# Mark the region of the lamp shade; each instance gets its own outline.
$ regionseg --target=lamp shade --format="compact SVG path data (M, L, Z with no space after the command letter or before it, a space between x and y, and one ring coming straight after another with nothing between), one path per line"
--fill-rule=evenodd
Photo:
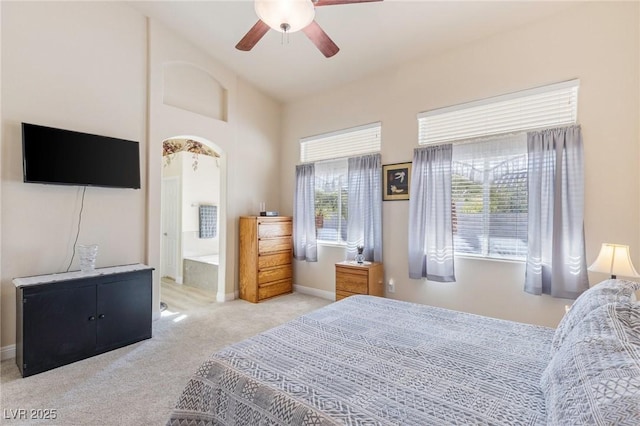
M629 246L615 244L603 243L597 258L588 268L589 271L606 273L611 275L614 279L617 275L629 277L640 277L640 275L635 269L631 260L630 255Z
M313 20L315 16L315 8L311 0L255 0L255 10L259 18L270 27L275 30L282 32L293 32L301 30L310 24Z

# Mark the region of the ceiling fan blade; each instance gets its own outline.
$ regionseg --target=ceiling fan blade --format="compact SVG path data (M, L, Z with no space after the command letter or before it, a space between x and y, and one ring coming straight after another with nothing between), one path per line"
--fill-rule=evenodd
M315 6L325 6L336 5L347 4L358 3L375 2L379 2L384 0L312 0Z
M337 46L314 20L314 21L302 30L307 36L324 55L325 57L329 58L335 55L339 50L338 46Z
M269 30L269 26L261 20L258 21L245 35L238 43L235 47L239 50L246 51L250 51L257 43Z

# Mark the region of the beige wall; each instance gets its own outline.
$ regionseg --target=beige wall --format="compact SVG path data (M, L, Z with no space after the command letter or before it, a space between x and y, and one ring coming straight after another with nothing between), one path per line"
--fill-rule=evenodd
M3 357L11 352L10 347L15 341L15 289L11 280L16 277L65 271L71 255L82 189L78 187L29 184L22 183L20 122L24 121L141 141L142 190L87 188L79 243L95 243L100 245L97 267L140 262L154 266L154 315L159 313L160 290L159 285L160 233L161 142L168 137L182 135L200 136L213 141L223 154L222 197L227 196L225 212L220 218L221 236L227 235L226 255L226 287L221 285L223 294L234 295L235 287L237 216L257 212L257 200L264 200L278 208L278 161L281 106L249 85L223 66L177 36L124 4L109 2L1 2L2 14L2 190L1 322L1 344ZM204 118L197 114L162 104L161 68L168 60L195 64L212 75L228 89L228 123ZM78 269L76 259L70 270Z
M2 317L2 294L3 290L2 281L2 243L1 245L2 237L2 186L0 183L0 320ZM2 147L4 144L4 127L1 120L3 111L2 106L2 99L0 95L0 178L2 175L3 163ZM0 94L2 93L3 82L2 75L2 62L3 64L2 56L1 30L0 33ZM1 339L2 331L0 326L0 361L2 358L2 344ZM1 4L0 7L0 29L2 22L3 14Z
M585 144L585 224L588 261L594 259L602 242L630 244L634 262L640 266L639 115L639 3L584 3L569 9L565 13L513 31L475 42L432 58L426 58L342 87L285 105L283 122L283 141L282 203L291 214L294 185L294 167L299 161L299 138L381 120L383 129L382 164L410 161L417 142L417 113L423 111L575 78L580 78L579 121L582 125ZM572 301L542 296L534 296L523 292L523 263L456 258L457 283L440 283L409 279L407 268L408 202L383 202L383 252L386 279L394 278L397 292L386 296L502 318L556 327L564 311L564 304ZM334 288L333 262L344 259L343 248L320 247L318 263L295 262L294 284L332 292ZM605 276L592 274L592 284Z
M72 255L82 191L80 187L22 183L21 121L140 141L142 153L145 149L145 37L143 17L123 6L96 4L89 8L79 3L3 3L2 38L3 71L2 112L2 280L2 346L13 344L15 337L15 289L11 281L15 277L62 272L66 270ZM99 267L144 261L145 183L143 179L141 190L87 187L78 244L99 244L97 263ZM69 270L79 269L77 256ZM142 159L142 176L147 163Z

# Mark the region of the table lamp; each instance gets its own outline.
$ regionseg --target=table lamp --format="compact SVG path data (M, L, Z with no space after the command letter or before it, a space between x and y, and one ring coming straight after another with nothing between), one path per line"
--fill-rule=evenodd
M616 244L603 243L596 259L588 268L589 271L596 272L600 272L610 274L612 279L614 279L619 275L627 277L640 277L640 276L634 267L630 257L629 246Z

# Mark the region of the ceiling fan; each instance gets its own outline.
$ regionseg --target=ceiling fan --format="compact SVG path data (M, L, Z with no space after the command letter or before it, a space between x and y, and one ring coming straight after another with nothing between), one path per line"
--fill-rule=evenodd
M384 0L255 0L255 10L258 16L259 20L236 45L236 49L249 52L267 32L270 28L286 34L302 30L321 52L328 58L333 56L339 51L338 47L314 20L316 6L325 6L356 3L375 2Z

